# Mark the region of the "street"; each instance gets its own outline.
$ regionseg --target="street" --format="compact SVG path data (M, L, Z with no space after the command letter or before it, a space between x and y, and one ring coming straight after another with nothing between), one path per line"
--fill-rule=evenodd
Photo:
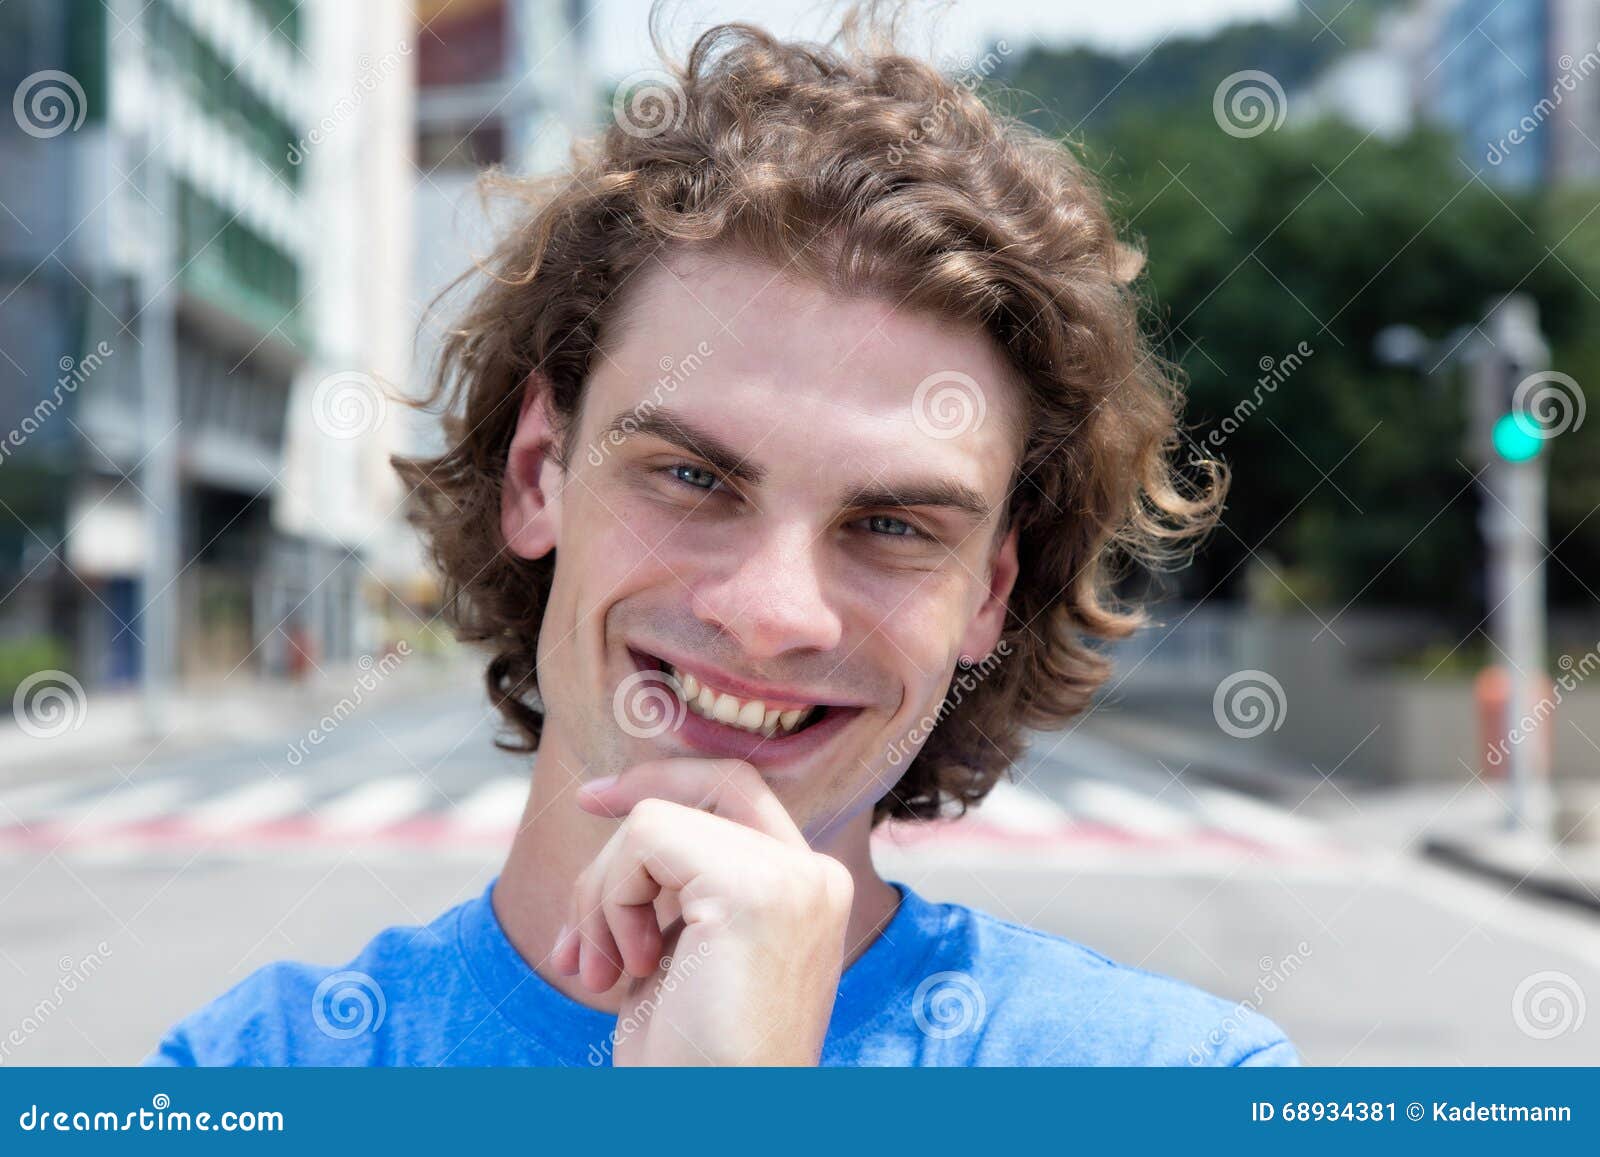
M1075 734L1039 736L1018 774L971 817L930 831L882 833L877 841L880 869L935 898L958 901L1082 942L1124 963L1183 978L1283 1024L1310 1064L1571 1064L1600 1060L1600 1025L1583 1022L1585 994L1600 994L1600 923L1580 908L1507 897L1507 889L1421 859L1415 836L1434 808L1347 795L1323 782L1290 805L1177 775L1085 727ZM51 776L42 766L0 784L0 1063L21 1064L136 1063L166 1027L265 963L284 956L337 965L387 924L421 924L492 879L522 806L527 760L492 747L493 717L473 679L445 689L365 706L291 761L303 726L169 755L159 746L139 764Z

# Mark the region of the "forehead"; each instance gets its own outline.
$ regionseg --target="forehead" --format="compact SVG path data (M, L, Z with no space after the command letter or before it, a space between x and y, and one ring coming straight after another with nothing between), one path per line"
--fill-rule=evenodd
M993 340L975 324L960 323L872 296L844 296L763 263L707 253L677 253L646 261L624 292L617 320L593 369L584 419L603 423L649 399L710 424L765 466L781 459L811 470L824 463L834 475L846 464L887 468L910 461L937 471L960 471L974 484L1005 488L1016 460L1023 409L1014 372Z

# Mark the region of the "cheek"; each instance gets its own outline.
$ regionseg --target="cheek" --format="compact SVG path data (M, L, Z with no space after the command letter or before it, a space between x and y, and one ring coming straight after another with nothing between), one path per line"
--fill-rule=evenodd
M906 683L914 684L938 680L955 656L970 615L966 600L966 585L960 577L941 572L922 574L895 584L875 609L872 621L891 645L888 653L903 656L902 664L907 668Z
M615 501L612 496L590 492L580 501L571 505L564 520L564 538L558 549L558 560L564 556L572 563L564 570L574 585L579 614L590 613L638 587L662 570L668 560L662 533L641 508L643 504Z

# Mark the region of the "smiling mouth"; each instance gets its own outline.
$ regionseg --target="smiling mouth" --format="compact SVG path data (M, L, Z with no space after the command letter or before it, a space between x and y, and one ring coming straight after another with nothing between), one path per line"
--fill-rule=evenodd
M679 670L667 661L644 655L637 656L668 676L668 682L688 711L710 721L758 736L780 740L818 724L830 711L829 705L796 705L788 703L769 705L766 700L741 697L715 687L691 673Z

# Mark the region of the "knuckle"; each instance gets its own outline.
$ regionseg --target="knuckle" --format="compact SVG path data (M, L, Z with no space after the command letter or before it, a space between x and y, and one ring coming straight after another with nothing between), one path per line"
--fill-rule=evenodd
M774 900L798 919L830 922L850 912L853 896L853 879L848 869L833 857L818 853L803 853L793 871L782 873L778 886L773 889Z
M839 860L824 854L819 854L814 858L818 861L819 885L824 905L829 910L836 913L842 910L848 912L853 901L854 881L850 872Z
M669 802L658 798L651 797L641 800L632 808L626 822L632 833L657 830L669 817L672 806Z
M736 791L740 796L748 800L753 798L762 783L759 773L754 766L745 761L737 759L718 760L713 766L716 780L720 782L724 790Z

